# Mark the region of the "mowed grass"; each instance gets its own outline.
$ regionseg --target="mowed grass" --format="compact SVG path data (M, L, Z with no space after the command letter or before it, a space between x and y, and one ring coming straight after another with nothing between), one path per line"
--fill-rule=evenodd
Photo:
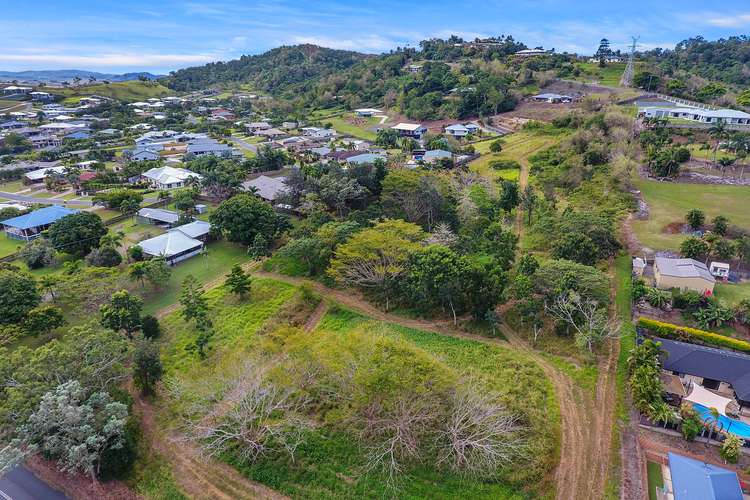
M553 467L559 444L559 412L553 389L539 367L523 355L503 347L416 330L376 321L333 305L315 330L342 334L360 327L364 331L404 340L427 352L467 377L479 379L501 395L503 401L511 411L527 414L531 430L529 441L530 457L527 461L500 472L498 481L478 481L425 467L414 468L407 471L407 477L398 483L399 490L395 493L386 486L386 477L376 472L362 474L365 464L363 452L348 435L325 428L309 435L307 441L298 449L293 463L283 458L252 464L233 463L251 479L259 481L293 498L382 498L395 496L401 498L490 498L517 499L545 495L551 486L545 481Z
M91 95L97 95L111 98L125 102L134 102L149 98L166 96L173 93L167 87L155 82L143 82L135 80L133 81L119 82L115 82L107 84L101 83L52 90L51 92L55 94L65 96L64 103L69 104L75 104L83 97Z
M366 118L355 117L349 114L341 116L331 117L321 119L325 123L330 123L336 131L342 134L365 140L372 141L376 140L376 133L369 129L376 126L379 123L380 119L372 117Z
M18 180L10 182L4 183L0 183L0 191L10 193L16 193L21 190L26 189L26 187L21 180Z
M745 281L739 284L731 283L717 283L714 289L714 293L716 297L724 301L728 305L735 305L745 299L750 300L750 281Z
M634 184L641 190L644 199L649 207L649 218L645 220L633 220L633 229L641 244L655 250L669 249L677 250L686 236L682 234L667 234L663 232L667 225L678 222L683 223L687 212L695 207L705 212L708 221L720 214L726 216L732 224L750 231L750 211L747 204L750 199L750 186L706 185L674 183L637 179Z
M489 147L496 139L479 142L474 145L476 152L482 155L468 165L470 170L491 179L499 179L518 180L519 171L510 171L504 170L498 171L491 168L490 163L495 160L514 160L526 165L529 157L538 152L559 142L561 137L542 134L536 131L523 130L507 135L501 138L503 150L499 153L491 153Z
M244 247L225 241L219 241L208 244L206 253L191 258L172 267L172 274L168 284L158 292L147 293L144 299L144 314L152 314L165 307L178 301L182 283L188 275L193 275L200 283L207 283L214 279L218 279L227 274L233 265L248 262L251 258Z
M25 243L25 242L19 240L15 240L10 238L4 233L0 233L0 257L4 257L12 254L18 251Z
M664 483L662 472L660 464L654 462L648 461L647 466L648 492L649 500L657 500L658 498L655 489L663 487Z

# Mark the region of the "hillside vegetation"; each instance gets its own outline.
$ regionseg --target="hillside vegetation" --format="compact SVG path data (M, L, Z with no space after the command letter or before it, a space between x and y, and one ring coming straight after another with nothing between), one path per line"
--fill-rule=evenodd
M64 96L67 103L74 103L83 97L94 95L112 98L126 103L133 102L155 97L161 97L171 94L170 90L161 84L153 81L146 81L132 80L132 81L108 83L98 83L90 85L83 85L58 89L52 89L48 92L58 95Z
M259 55L243 56L239 59L226 62L210 63L204 66L188 68L174 72L164 81L170 88L180 91L198 90L218 84L237 83L251 84L252 88L276 94L294 93L311 88L318 79L333 73L339 72L368 57L356 52L330 49L307 44L295 46L283 46Z

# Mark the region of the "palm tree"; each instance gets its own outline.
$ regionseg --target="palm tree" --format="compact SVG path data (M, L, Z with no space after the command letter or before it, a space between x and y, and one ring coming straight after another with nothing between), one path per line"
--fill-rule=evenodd
M718 436L719 428L719 418L720 414L717 408L711 407L709 411L713 420L706 418L706 421L709 425L709 435L707 440L706 445L707 446L715 432Z
M136 262L131 264L128 270L128 276L133 280L139 281L142 287L146 286L145 285L146 269L146 264L143 262Z
M117 231L116 233L110 232L104 235L100 239L100 246L104 247L108 247L117 248L122 242L126 234L122 231Z
M713 159L715 165L719 146L722 139L726 138L728 133L726 127L725 121L718 121L709 129L709 133L715 140Z

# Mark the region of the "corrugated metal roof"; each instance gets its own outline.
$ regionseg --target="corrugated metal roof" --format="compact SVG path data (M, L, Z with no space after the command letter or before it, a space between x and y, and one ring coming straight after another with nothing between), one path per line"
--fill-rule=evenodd
M20 229L29 229L46 225L51 224L68 215L74 214L80 212L77 210L70 209L57 205L51 206L36 210L30 213L6 220L2 222L3 225Z
M203 243L177 230L172 230L164 234L142 241L138 244L147 255L169 257L187 251L201 247Z
M711 282L715 282L715 278L711 274L705 264L693 259L676 259L661 257L655 257L655 265L658 269L659 273L663 275L684 278L701 278Z
M669 462L673 492L675 500L743 500L743 495L738 478L735 472L674 453L668 452Z

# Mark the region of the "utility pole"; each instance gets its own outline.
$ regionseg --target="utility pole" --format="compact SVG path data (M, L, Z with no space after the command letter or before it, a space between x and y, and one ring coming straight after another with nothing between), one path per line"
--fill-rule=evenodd
M632 43L628 60L627 65L623 74L620 82L621 86L627 87L631 86L634 74L634 58L637 42L640 37L631 37Z

